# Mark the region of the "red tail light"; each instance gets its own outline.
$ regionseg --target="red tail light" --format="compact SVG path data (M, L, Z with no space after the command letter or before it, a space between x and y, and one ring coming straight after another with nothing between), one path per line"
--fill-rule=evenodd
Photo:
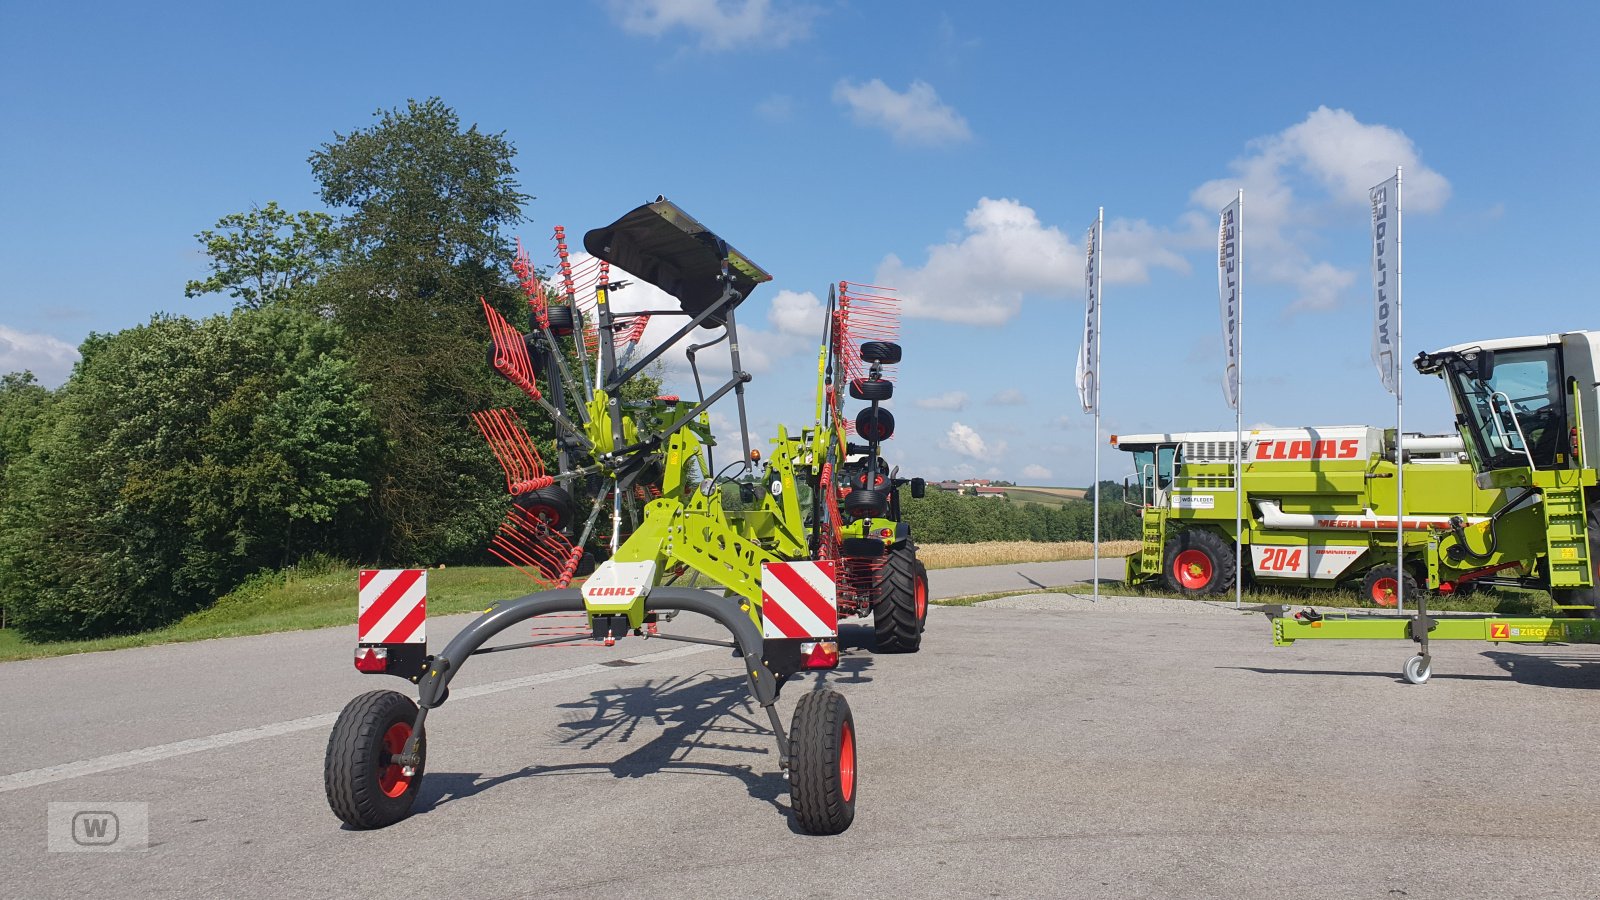
M832 669L837 667L839 660L839 649L836 641L818 641L801 643L802 668L810 670L815 669Z
M364 673L386 673L388 651L385 647L358 647L355 656L355 668Z

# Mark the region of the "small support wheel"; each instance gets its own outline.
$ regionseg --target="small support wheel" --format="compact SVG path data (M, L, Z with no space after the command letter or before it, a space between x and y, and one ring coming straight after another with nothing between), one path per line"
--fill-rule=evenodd
M1427 682L1431 674L1431 662L1429 658L1417 653L1406 661L1403 670L1403 676L1410 684L1419 685Z
M854 818L857 789L857 769L854 722L848 703L839 692L827 688L802 695L793 716L790 732L790 780L791 804L798 826L807 833L828 835L841 833L849 828Z
M403 751L417 716L417 706L408 696L392 690L377 690L354 698L341 713L329 738L325 758L325 790L331 810L344 822L357 830L387 827L409 816L424 772L426 753L425 739L418 742L419 763L410 774L392 759Z

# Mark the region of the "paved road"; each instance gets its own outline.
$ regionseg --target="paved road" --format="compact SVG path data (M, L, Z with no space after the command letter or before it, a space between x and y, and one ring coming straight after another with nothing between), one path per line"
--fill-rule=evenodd
M0 894L7 896L255 896L646 897L1077 897L1360 898L1591 897L1600 895L1600 790L1592 776L1600 661L1595 649L1440 645L1433 680L1420 689L1398 681L1404 646L1375 642L1271 648L1264 620L1211 606L1124 602L1091 609L1072 599L1047 596L968 608L934 608L923 653L882 658L858 648L829 680L849 695L860 727L862 777L859 817L846 835L824 839L792 833L772 746L725 651L629 640L614 649L535 650L474 659L430 723L430 761L418 815L381 833L342 831L322 798L321 759L330 716L353 694L395 682L350 671L350 628L0 664L6 724L0 738ZM93 855L45 853L47 801L148 802L152 820L149 852ZM952 573L934 572L935 592L951 591ZM780 702L786 716L804 683L794 683ZM464 619L431 622L439 639Z

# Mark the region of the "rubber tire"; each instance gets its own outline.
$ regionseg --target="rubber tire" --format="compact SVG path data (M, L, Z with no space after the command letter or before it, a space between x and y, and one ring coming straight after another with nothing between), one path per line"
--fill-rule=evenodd
M806 833L822 835L840 834L849 828L854 817L859 785L854 723L848 703L842 695L829 687L802 695L792 718L790 732L790 784L791 804L797 825ZM848 760L842 757L847 750Z
M1587 604L1596 608L1588 610L1562 610L1564 617L1575 618L1600 618L1600 503L1592 503L1588 509L1587 520L1589 555L1592 568L1596 577L1596 583L1587 589L1560 589L1552 592L1555 602L1559 604L1583 605Z
M926 567L922 562L918 561L915 566L917 581L921 591L920 602L918 606L918 624L919 632L925 632L926 628L928 610L931 604L929 593L930 586Z
M865 401L886 401L892 398L894 387L892 382L885 380L871 380L864 378L858 378L851 381L849 385L849 393L852 398Z
M869 341L863 343L860 348L860 357L864 362L891 365L899 363L902 358L902 349L900 345L894 342L878 341Z
M919 615L916 600L916 589L920 563L916 560L914 543L908 541L901 546L891 548L883 563L874 574L871 599L877 653L916 653L920 648L925 610ZM925 584L925 570L922 575Z
M1375 600L1374 591L1377 582L1386 579L1395 580L1396 567L1391 564L1377 566L1369 570L1363 581L1361 599L1376 603L1382 608L1395 608L1394 602L1387 605ZM1413 598L1421 594L1422 588L1412 573L1408 571L1404 575L1402 598Z
M1431 663L1427 662L1422 655L1418 654L1407 659L1402 671L1402 675L1410 684L1419 685L1426 683L1431 676Z
M879 406L870 406L860 410L855 419L855 430L857 435L869 441L883 442L892 438L895 430L895 422L893 414L887 409Z
M546 307L547 319L551 333L559 338L570 335L574 332L576 325L576 317L573 310L570 306L553 304Z
M554 531L564 531L575 519L575 506L570 493L564 488L556 484L518 495L514 499L514 503L526 512L541 519ZM536 510L544 511L547 515L540 515Z
M888 511L889 497L887 490L872 488L855 488L845 495L843 505L846 511L855 517L879 517Z
M425 729L419 744L420 762L404 792L394 797L387 796L379 787L380 772L387 765L383 739L390 727L397 723L411 724L417 716L417 706L408 696L392 690L378 690L361 695L350 701L340 714L329 737L325 757L325 789L330 808L339 819L355 829L373 829L387 827L409 816L424 773L426 758Z
M1232 545L1210 530L1191 528L1180 533L1169 539L1163 558L1163 579L1167 588L1183 596L1209 596L1219 594L1232 587L1235 577L1235 559ZM1177 557L1187 551L1197 551L1208 557L1212 570L1211 579L1199 588L1187 588L1175 577L1174 570Z

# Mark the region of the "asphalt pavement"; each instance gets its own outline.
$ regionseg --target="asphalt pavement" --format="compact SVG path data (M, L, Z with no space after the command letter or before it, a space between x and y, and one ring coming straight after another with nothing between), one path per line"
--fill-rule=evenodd
M1099 604L1045 594L933 611L921 653L876 657L865 625L848 626L845 664L820 680L847 694L858 722L861 780L856 824L843 836L812 837L794 831L772 739L727 650L629 638L614 648L538 649L475 658L453 684L451 701L429 717L429 765L415 816L380 832L347 831L328 810L322 787L322 754L333 716L356 693L407 683L352 671L353 627L0 664L5 727L0 736L0 896L341 897L764 897L1583 898L1600 896L1600 789L1593 778L1600 649L1451 643L1436 646L1433 680L1419 688L1399 679L1408 644L1313 642L1273 649L1266 619L1211 605L1129 599ZM49 853L46 816L50 802L148 804L150 849L123 853ZM1087 574L1087 562L932 572L934 596L1009 590L1016 579L1053 586ZM816 677L788 685L779 705L785 719ZM448 617L429 623L435 647L469 617ZM680 631L711 637L710 624L683 623Z

